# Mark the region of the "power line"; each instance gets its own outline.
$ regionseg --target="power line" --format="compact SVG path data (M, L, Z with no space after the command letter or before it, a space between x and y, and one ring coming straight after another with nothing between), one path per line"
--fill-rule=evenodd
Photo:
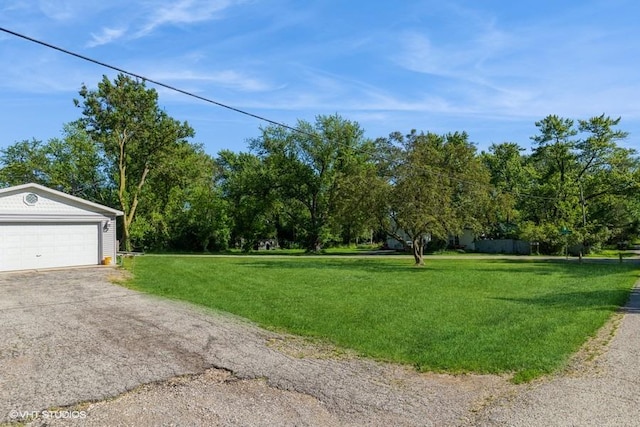
M240 109L176 87L121 68L77 53L60 47L25 35L0 26L1 31L23 39L66 54L92 63L154 84L159 86L214 105L275 125L295 132L315 138L316 135L298 128ZM430 171L431 175L444 176L460 183L472 185L480 185L489 188L494 186L481 184L477 182L466 181L449 175L448 173ZM546 197L511 191L507 191L501 190L506 193L511 194L518 198L525 197L542 200L548 200L555 201L557 198ZM362 153L368 153L360 148L354 147L350 147ZM338 142L340 146L345 144Z
M121 68L77 53L63 48L22 34L2 27L0 27L1 31L23 39L66 54L121 73L152 83L156 85L212 104L262 121L300 133L310 136L314 136L309 133L300 129L276 121L211 99L170 85Z

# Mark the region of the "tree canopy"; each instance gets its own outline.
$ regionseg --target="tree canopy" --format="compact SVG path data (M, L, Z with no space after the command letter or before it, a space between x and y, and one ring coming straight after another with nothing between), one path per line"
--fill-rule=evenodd
M488 202L489 186L489 174L477 156L475 146L469 143L467 133L454 133L443 135L412 132L404 137L399 133L393 133L389 139L390 144L398 144L396 164L390 175L389 206L390 220L388 229L390 234L400 241L405 242L405 235L411 243L416 264L423 265L423 247L426 240L433 238L447 239L450 234L460 234L465 227L476 230L482 229L482 213Z
M329 246L393 237L412 250L417 264L423 264L423 249L428 241L445 240L470 229L478 239L521 239L540 242L540 250L553 254L570 244L585 250L640 237L640 161L636 152L620 145L629 135L619 128L621 119L602 115L577 120L550 115L535 123L537 130L528 148L515 142L496 143L480 154L465 132L436 133L412 130L407 134L397 133L371 140L358 123L337 115L318 115L313 122L299 121L295 129L272 126L261 128L259 136L248 141L248 152L221 151L214 157L206 153L202 145L190 141L196 134L188 123L170 117L159 105L158 93L141 81L120 74L112 81L105 76L93 90L82 84L76 104L82 110L79 119L63 126L62 136L44 141L24 139L0 150L0 186L34 182L122 210L125 215L119 228L124 249L215 251L237 246L250 251L266 241L273 245L318 251Z
M367 151L371 151L371 143L363 137L363 131L357 123L346 120L337 115L331 116L318 116L314 124L303 121L298 122L297 131L272 126L264 129L261 136L252 140L249 145L266 167L271 183L271 190L277 193L283 202L282 215L296 222L296 234L308 251L319 251L325 243L335 239L341 228L349 226L338 218L344 199L345 187L361 184L356 190L364 197L368 189L355 177L360 173L364 173L362 164L367 161ZM359 207L353 203L350 208L351 212ZM360 209L366 209L365 205L359 205Z
M82 100L75 100L76 105L82 108L82 117L79 121L103 153L109 165L115 185L120 208L124 213L122 232L123 243L126 250L132 250L130 232L146 181L163 162L168 162L187 138L194 136L194 131L186 122L182 123L172 118L158 106L158 93L153 89L147 89L145 82L120 74L111 82L105 75L94 91L83 85L79 93Z

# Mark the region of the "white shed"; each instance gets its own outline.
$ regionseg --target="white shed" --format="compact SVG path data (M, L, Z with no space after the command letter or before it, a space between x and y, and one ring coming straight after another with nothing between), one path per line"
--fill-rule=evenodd
M12 187L0 189L0 271L7 271L93 265L99 265L110 259L113 263L116 258L116 217L124 214L120 211L48 188L41 185L31 183Z

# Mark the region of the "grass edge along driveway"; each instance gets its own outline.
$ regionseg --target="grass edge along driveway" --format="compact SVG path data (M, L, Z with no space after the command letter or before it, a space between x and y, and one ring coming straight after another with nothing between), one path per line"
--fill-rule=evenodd
M179 299L242 316L266 328L326 340L336 345L356 350L359 354L380 360L414 365L419 371L495 373L514 373L513 382L526 381L557 369L627 301L631 289L638 276L637 266L629 264L545 262L510 260L428 260L426 268L415 268L402 259L302 258L284 257L275 259L179 257L168 256L138 257L128 268L135 274L129 285L134 289L170 298Z

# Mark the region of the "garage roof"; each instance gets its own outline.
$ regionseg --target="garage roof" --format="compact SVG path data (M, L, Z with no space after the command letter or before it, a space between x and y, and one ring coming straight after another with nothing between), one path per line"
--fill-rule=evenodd
M24 184L0 189L0 197L26 191L32 191L51 196L58 199L65 199L85 208L92 211L118 216L125 215L122 211L115 209L77 197L34 183Z

